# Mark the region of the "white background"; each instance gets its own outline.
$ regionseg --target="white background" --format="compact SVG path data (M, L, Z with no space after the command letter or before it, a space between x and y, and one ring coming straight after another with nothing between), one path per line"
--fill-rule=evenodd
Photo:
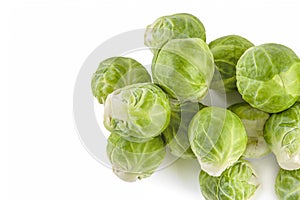
M208 42L218 37L229 34L240 34L256 44L271 42L281 43L291 48L300 56L299 2L295 1L255 0L244 1L214 0L207 1L191 0L182 1L176 0L151 0L147 1L113 0L95 1L73 0L26 0L1 2L1 41L1 77L2 97L6 97L0 108L5 122L3 141L1 138L1 153L5 152L2 160L9 161L8 170L2 166L1 173L2 189L9 192L1 192L2 199L18 200L23 199L37 200L70 199L129 199L133 200L144 199L181 199L200 200L201 196L198 184L199 167L197 163L181 161L168 169L158 172L150 178L134 183L126 183L119 180L111 171L94 160L86 151L81 144L75 129L72 113L72 96L76 77L86 57L99 45L107 39L122 32L144 27L160 16L180 12L188 12L197 16L205 24ZM273 184L277 167L273 157L269 156L254 162L256 168L262 184L255 199L274 199Z

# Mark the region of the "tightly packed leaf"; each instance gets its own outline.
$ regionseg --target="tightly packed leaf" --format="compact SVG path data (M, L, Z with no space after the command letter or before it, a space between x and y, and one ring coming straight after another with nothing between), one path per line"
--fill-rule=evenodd
M247 200L251 198L254 194L259 185L258 182L257 177L250 163L244 160L239 160L232 166L222 173L219 177L215 177L211 176L207 173L202 170L200 173L199 178L200 188L202 193L206 200L230 200L234 199L239 200Z
M104 110L104 124L107 129L120 135L126 139L135 142L144 142L152 139L161 134L168 125L170 120L171 111L168 96L157 86L151 83L142 83L126 86L116 90L107 97Z
M280 169L277 176L275 184L275 191L277 196L279 200L299 200L300 198L300 169L296 170L288 171L289 170Z
M204 26L198 18L190 14L184 13L180 13L172 15L164 16L157 19L154 23L147 26L144 37L145 41L144 40L145 45L149 47L153 53L154 52L157 51L163 44L172 39L187 38L199 38L205 41L206 39L206 35Z
M126 140L121 137L115 133L111 133L111 134L108 140L107 149L107 154L110 161L112 165L113 171L118 177L125 181L130 182L140 179L148 177L156 170L163 160L165 156L165 146L163 141L161 137L157 137L153 139L143 143L137 143Z
M185 39L177 39L171 40L164 45L160 50L156 52L152 61L152 75L154 82L160 86L170 97L177 99L180 101L192 101L197 102L203 99L207 93L214 71L214 63L212 54L209 49L208 45L202 40L198 38L189 38Z
M275 113L285 110L292 106L298 99L300 95L300 61L296 54L289 48L279 44L271 44L271 43L249 48L243 55L242 55L237 64L236 71L237 85L238 89L244 100L248 102L252 106L266 112Z
M184 158L184 159L195 158L195 156L190 147L188 136L188 130L189 124L193 117L198 111L204 107L201 103L197 103L189 102L181 103L175 99L171 99L170 103L171 107L171 118L169 126L164 130L163 135L164 140L165 140L170 151L174 156Z
M281 168L288 170L294 170L300 168L300 102L296 102L292 107L287 110L280 113L274 114L268 119L264 128L264 137L271 150L275 154L277 161Z
M247 136L246 131L239 117L232 112L226 109L217 107L206 107L199 111L193 118L189 126L188 134L191 147L199 162L202 170L212 176L220 176L222 172L235 163L242 155L246 149L247 141Z
M213 41L209 43L209 47L213 55L216 67L215 74L213 78L211 88L221 91L229 92L237 90L236 83L236 65L239 59L246 50L251 47L254 46L251 42L244 38L240 36L236 35L227 35L229 36L224 36Z
M151 78L149 74L145 68L141 64L135 60L131 58L123 57L113 57L105 60L100 63L98 68L92 77L91 86L93 94L97 99L100 104L103 104L110 93L119 88L136 83L151 82Z
M246 130L248 138L247 146L245 151L243 154L244 157L249 158L258 158L263 156L267 154L271 151L268 146L264 139L263 132L264 126L266 121L269 117L269 114L267 113L252 107L248 104L243 102L244 103L238 103L231 106L228 109L235 113L241 120Z

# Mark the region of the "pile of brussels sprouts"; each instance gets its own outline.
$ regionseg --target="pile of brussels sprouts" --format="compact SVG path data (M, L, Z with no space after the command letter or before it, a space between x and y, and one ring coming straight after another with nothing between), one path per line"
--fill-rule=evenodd
M250 199L259 186L259 180L248 158L259 158L273 152L280 167L278 175L274 184L276 193L279 199L300 200L300 101L300 59L292 50L285 46L273 43L255 45L243 37L236 35L223 36L207 44L205 29L199 18L189 14L181 13L159 18L146 28L145 43L154 54L151 69L151 76L141 64L132 58L122 57L113 57L102 61L93 75L91 85L93 94L100 104L104 104L104 125L111 133L108 139L107 152L114 173L124 181L133 181L150 176L160 165L165 157L167 148L176 157L186 159L197 159L201 167L199 181L202 194L208 200L235 199ZM209 89L225 93L238 91L244 101L224 108L201 104Z

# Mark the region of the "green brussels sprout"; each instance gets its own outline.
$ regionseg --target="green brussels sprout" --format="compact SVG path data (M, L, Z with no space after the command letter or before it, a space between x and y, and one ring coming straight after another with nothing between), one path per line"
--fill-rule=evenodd
M281 168L288 170L294 170L300 168L300 102L296 102L292 107L287 110L280 113L274 114L268 119L265 125L264 130L264 136L265 140L276 157L277 161Z
M151 78L149 74L145 68L141 64L135 60L131 58L123 57L112 57L105 60L100 63L98 68L92 77L91 86L93 94L97 99L100 104L103 104L110 93L119 88L136 83L151 82Z
M149 47L153 53L160 48L163 44L172 39L185 38L199 38L205 41L206 39L206 35L204 26L198 18L190 14L183 13L179 13L173 15L165 16L158 18L154 23L147 26L144 37L144 41L145 45Z
M213 57L206 43L202 40L198 38L187 38L185 39L174 39L167 42L154 56L152 63L152 74L154 82L160 86L170 97L177 99L180 101L200 101L207 94L214 71L214 64Z
M230 200L234 199L241 200L246 200L252 197L259 186L257 177L250 163L245 160L239 160L232 166L223 172L220 177L215 177L211 176L207 173L202 170L199 176L199 180L201 192L206 200Z
M202 109L195 115L190 123L188 131L188 135L191 147L197 158L203 171L207 172L210 176L220 176L222 172L235 163L242 155L246 149L247 141L247 136L246 131L239 117L232 112L226 109L217 107L207 107Z
M275 191L278 198L278 199L283 200L299 200L300 198L300 169L296 170L289 171L289 170L280 169L277 176L275 184Z
M242 98L252 106L268 113L275 113L280 112L289 108L296 102L300 95L300 62L296 54L289 48L279 44L273 44L265 44L258 46L249 48L241 57L238 62L236 67L237 85L238 89L242 96Z
M117 134L112 132L108 139L107 148L107 154L110 161L112 165L113 172L121 179L128 182L132 182L143 178L149 177L159 166L162 162L166 154L164 142L160 136L153 138L153 139L143 143L137 143L126 140Z
M170 100L171 112L171 117L169 126L165 129L162 135L170 151L174 156L179 157L186 159L192 158L196 158L190 147L190 144L188 138L188 127L190 122L193 117L198 111L205 106L200 103L188 102L180 103L178 100L172 99Z
M236 82L236 65L239 59L246 50L251 47L254 46L251 42L244 38L240 36L236 35L227 35L229 36L224 36L213 41L209 43L209 46L213 55L216 67L215 73L211 85L211 89L221 90L227 92L237 91Z
M231 106L228 109L235 113L241 120L244 125L245 128L248 136L248 140L246 149L243 155L247 158L258 158L270 153L270 149L266 143L265 139L264 141L263 131L266 120L269 118L269 114L267 113L252 107L248 104L244 102L240 103L238 103Z
M107 97L104 109L104 125L109 131L114 132L131 141L136 142L142 142L147 141L161 134L164 129L168 126L170 120L171 110L168 96L157 86L151 83L138 83L121 88L116 90Z

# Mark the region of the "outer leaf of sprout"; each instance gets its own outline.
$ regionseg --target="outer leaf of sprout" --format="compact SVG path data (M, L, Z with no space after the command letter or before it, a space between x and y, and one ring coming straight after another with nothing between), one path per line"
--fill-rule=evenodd
M107 154L110 161L112 165L113 171L119 178L125 181L130 182L140 179L148 177L156 170L163 160L165 156L165 148L163 140L160 136L148 141L143 143L139 143L131 142L122 138L117 133L112 133L108 139L107 150Z
M280 113L274 114L268 119L265 125L264 130L264 137L269 147L275 155L278 163L281 168L288 170L294 170L300 168L300 102L296 102L291 108Z
M202 170L200 173L199 178L200 188L202 193L206 200L230 200L234 199L243 200L247 200L251 198L254 194L256 190L259 186L257 177L250 163L244 160L239 160L232 166L223 172L219 177L215 177L211 176L207 173Z
M210 88L222 91L225 89L226 92L237 91L236 82L236 65L239 59L246 50L251 47L254 46L251 42L244 38L240 36L236 35L227 35L229 36L224 36L213 41L208 44L212 52L216 66L215 74Z
M258 46L249 48L241 57L238 62L236 68L237 86L242 98L252 106L268 113L276 113L287 109L293 105L298 99L300 95L300 61L296 54L290 49L282 45L269 43L271 44L265 44Z
M104 125L109 131L114 132L131 141L138 142L145 142L161 134L168 125L170 120L171 111L168 96L157 86L151 83L140 83L127 86L116 90L107 97L104 110Z
M300 199L300 169L296 170L289 171L289 170L280 169L277 176L275 184L275 191L278 198L278 199L283 200L296 200Z
M226 109L215 107L206 107L199 111L193 118L189 126L188 134L191 147L197 158L203 171L212 176L220 176L222 172L235 163L242 155L246 149L247 141L247 136L246 131L240 119L232 112Z
M159 49L163 44L172 39L185 38L199 38L205 41L206 39L206 35L204 26L198 18L190 14L184 13L180 13L172 15L164 16L159 18L152 24L148 25L144 35L144 39L145 45L149 47L153 53Z
M208 91L214 71L214 64L213 57L206 43L202 40L198 38L187 38L185 39L174 39L167 42L155 55L152 62L152 74L154 82L160 86L171 98L175 98L182 102L189 101L198 102L204 98Z
M110 93L119 88L136 83L140 83L151 82L151 78L149 74L145 68L141 64L135 60L131 58L123 57L112 57L102 61L99 65L98 69L96 71L93 75L91 83L92 90L93 94L97 99L100 104L103 104Z

